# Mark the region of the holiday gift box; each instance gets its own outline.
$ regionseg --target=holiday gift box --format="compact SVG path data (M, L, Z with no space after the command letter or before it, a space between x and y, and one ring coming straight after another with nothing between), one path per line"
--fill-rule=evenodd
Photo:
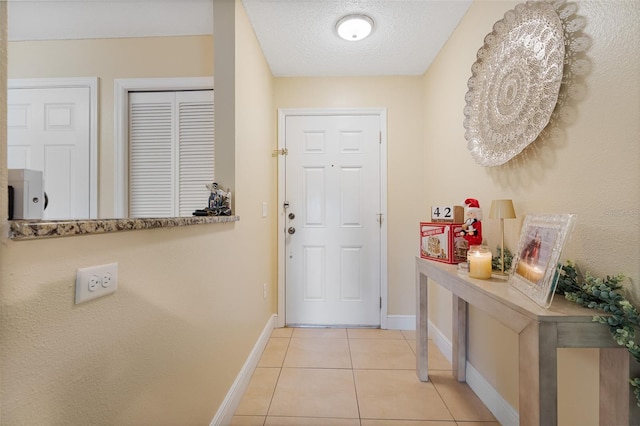
M462 223L422 222L420 224L420 254L421 258L439 261L453 264L466 261L466 253L468 249L467 241L463 237L458 235L462 229Z

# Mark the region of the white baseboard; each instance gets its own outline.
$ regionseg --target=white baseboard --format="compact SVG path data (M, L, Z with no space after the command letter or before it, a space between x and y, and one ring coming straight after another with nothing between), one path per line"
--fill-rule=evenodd
M476 394L497 419L502 426L519 426L519 415L517 411L491 386L468 361L466 364L466 381L469 386Z
M252 375L256 368L273 330L276 324L277 315L273 314L268 321L244 364L210 424L210 426L218 426L229 425L236 410L249 384Z
M433 341L440 351L451 364L453 362L452 353L453 353L452 344L444 334L430 321L428 321L428 329L429 339Z
M415 315L387 315L387 329L392 330L416 330L416 320Z

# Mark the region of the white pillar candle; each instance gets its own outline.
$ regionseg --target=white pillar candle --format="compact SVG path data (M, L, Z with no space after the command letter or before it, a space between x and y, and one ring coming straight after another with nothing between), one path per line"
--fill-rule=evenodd
M485 247L472 248L469 251L468 255L469 267L469 277L480 279L487 279L491 278L492 268L492 253Z

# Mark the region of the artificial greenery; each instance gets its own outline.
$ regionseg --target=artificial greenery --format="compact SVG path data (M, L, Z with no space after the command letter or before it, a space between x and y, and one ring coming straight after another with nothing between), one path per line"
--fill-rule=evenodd
M500 271L501 270L501 247L497 245L496 251L498 255L492 258L492 269ZM509 271L511 267L513 256L509 249L505 247L504 262L504 269L505 273Z
M618 345L626 347L636 361L640 362L640 349L635 340L636 330L640 329L640 318L637 310L626 298L621 283L624 279L624 275L608 276L604 279L593 277L588 271L584 277L584 281L580 281L576 267L571 261L561 266L556 288L556 293L563 294L566 299L588 308L602 310L607 315L595 315L592 320L608 326L613 338ZM640 405L640 378L631 378L630 382L639 407Z

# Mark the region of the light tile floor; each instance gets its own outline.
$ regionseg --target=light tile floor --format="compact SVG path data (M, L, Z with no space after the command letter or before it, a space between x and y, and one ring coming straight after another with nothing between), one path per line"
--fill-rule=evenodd
M499 426L498 422L468 386L453 379L450 364L433 343L429 341L429 353L430 383L419 382L415 372L415 332L371 329L340 329L284 328L274 330L232 421L234 426Z

